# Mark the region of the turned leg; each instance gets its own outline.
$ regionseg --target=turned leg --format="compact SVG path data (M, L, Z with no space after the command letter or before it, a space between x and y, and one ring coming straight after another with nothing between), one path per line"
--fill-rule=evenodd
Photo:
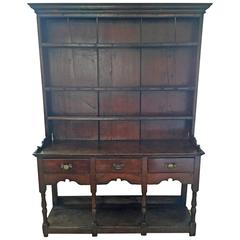
M191 213L190 226L190 230L189 235L191 236L195 236L196 232L196 224L195 217L196 213L197 197L197 190L192 187L192 194L191 209Z
M92 209L91 207L92 215L92 236L97 236L97 231L96 214L96 185L96 181L95 174L96 176L95 165L95 159L91 159L91 187L92 201L92 205L91 203Z
M191 216L189 228L189 235L191 236L195 236L196 232L196 223L195 218L196 214L197 198L197 193L199 189L199 183L200 165L200 156L196 156L195 158L194 171L194 181L192 185L191 184L192 193L191 210Z
M142 216L141 231L141 235L145 235L147 234L146 231L146 199L147 187L142 185L142 208L141 206L142 210Z
M184 206L186 206L187 190L187 184L182 184L181 189L181 204Z
M58 203L58 193L57 184L53 184L52 187L52 200L53 206L56 206Z
M48 235L48 226L49 224L47 218L47 206L45 194L46 192L46 186L45 186L40 190L41 196L41 203L42 209L43 221L42 228L44 237L47 237Z
M141 205L142 215L141 232L141 235L145 235L147 234L146 225L146 203L147 185L147 176L146 178L147 170L147 158L143 158L142 161L142 185L141 183L142 191L142 201Z
M92 236L97 236L96 221L96 185L91 185L92 201Z

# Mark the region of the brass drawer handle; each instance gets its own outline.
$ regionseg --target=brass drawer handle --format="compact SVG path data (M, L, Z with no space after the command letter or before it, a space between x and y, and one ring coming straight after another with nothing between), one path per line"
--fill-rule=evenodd
M112 168L114 170L118 171L123 169L125 165L123 164L125 163L113 163Z
M166 163L165 166L169 169L175 169L176 167L176 163Z
M72 164L61 164L61 169L65 171L69 171L68 170L72 169Z

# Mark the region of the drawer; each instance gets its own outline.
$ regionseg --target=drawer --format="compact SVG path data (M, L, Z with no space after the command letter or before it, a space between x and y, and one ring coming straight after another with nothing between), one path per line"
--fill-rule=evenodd
M152 158L148 160L148 172L193 172L194 166L194 158Z
M97 160L96 161L96 172L99 173L115 173L119 172L124 173L140 173L141 171L141 160L139 159L99 159Z
M44 159L42 162L43 168L43 172L46 173L89 173L90 171L90 161L88 160L63 159L54 159L48 160Z

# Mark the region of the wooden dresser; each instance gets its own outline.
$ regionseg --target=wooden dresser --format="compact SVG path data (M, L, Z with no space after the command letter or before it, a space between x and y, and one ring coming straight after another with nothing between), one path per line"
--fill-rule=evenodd
M181 232L195 235L196 229L195 215L197 194L199 186L200 158L204 153L197 144L194 134L201 41L203 18L205 11L211 4L35 4L30 4L37 15L44 109L45 127L45 138L34 154L37 158L38 166L39 188L42 200L43 230L44 237L51 233L91 233L94 237L99 233L140 233ZM96 196L98 184L106 184L115 179L127 180L130 184L141 185L142 194L138 196L129 195L123 196ZM156 184L169 179L181 181L181 195L175 196L147 195L148 184ZM58 196L57 183L66 179L76 182L80 185L89 185L92 196ZM52 185L52 209L48 214L45 194L47 185ZM190 212L186 206L187 185L191 186L192 199Z

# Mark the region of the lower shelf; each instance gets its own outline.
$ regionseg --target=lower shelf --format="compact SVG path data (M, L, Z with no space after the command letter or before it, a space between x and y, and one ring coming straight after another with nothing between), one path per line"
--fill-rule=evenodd
M96 213L97 227L97 233L141 233L141 223L142 219L141 206L141 196L97 196L97 209ZM48 217L49 226L47 231L50 233L92 233L91 197L59 197L58 205L53 207ZM188 209L180 203L180 197L176 196L167 197L151 196L147 197L146 226L146 232L184 232L188 233L189 231L190 214Z

